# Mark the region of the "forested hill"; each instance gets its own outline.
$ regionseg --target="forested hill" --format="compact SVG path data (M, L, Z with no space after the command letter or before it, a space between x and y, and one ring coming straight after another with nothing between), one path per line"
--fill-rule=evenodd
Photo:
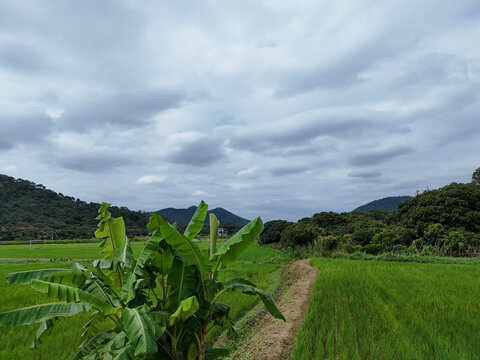
M399 196L395 197L388 197L370 202L355 209L353 212L365 211L376 210L383 210L392 211L397 210L398 204L403 202L411 198L410 196Z
M195 212L197 208L196 206L191 206L190 208L184 209L168 208L156 211L159 214L167 218L171 223L176 222L184 225L188 224L192 216ZM238 227L242 227L247 224L250 220L245 219L230 212L220 207L215 208L215 209L208 211L205 223L208 225L209 223L209 214L214 213L218 219L221 225L229 224Z
M46 189L44 185L34 183L30 181L15 178L0 174L0 241L20 239L49 238L54 234L54 239L79 238L93 238L97 223L96 217L100 203L89 203ZM137 235L146 234L146 224L149 216L143 212L136 212L124 207L111 206L110 210L113 216L122 216L125 221L128 235Z

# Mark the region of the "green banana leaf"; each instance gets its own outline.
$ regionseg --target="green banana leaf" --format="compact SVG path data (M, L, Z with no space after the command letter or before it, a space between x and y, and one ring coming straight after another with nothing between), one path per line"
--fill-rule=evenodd
M116 309L102 299L75 287L65 285L57 284L39 280L33 280L31 286L36 290L62 302L73 303L81 303L95 308L106 314L111 314L115 312Z
M184 235L187 239L192 240L196 237L201 230L203 228L208 209L208 205L202 200L196 210L185 230Z
M66 303L50 303L48 304L38 305L24 308L1 313L0 314L0 326L13 326L28 325L45 321L55 317L67 317L75 315L83 311L88 311L91 307L83 304Z
M135 349L134 356L140 356L150 354L157 352L157 345L155 340L155 336L159 336L162 334L155 334L155 326L153 321L145 307L144 306L137 308L124 308L121 318L124 324L125 331L131 347Z
M263 290L259 289L252 283L246 280L237 278L229 281L223 286L226 288L232 289L232 291L240 291L245 294L254 295L258 295L271 315L275 318L281 319L286 321L285 317L277 307L273 299L267 294Z
M65 272L67 269L51 268L53 269L42 269L38 270L26 271L11 273L6 274L6 279L8 283L15 284L30 284L32 280L36 279L38 280L42 279L43 276L60 272Z
M175 249L182 258L186 265L196 265L202 276L206 277L210 269L210 265L199 248L197 244L193 242L181 234L168 223L163 220L158 214L152 214L160 224L159 229L166 242Z
M196 266L186 266L182 260L176 257L173 263L167 278L167 284L172 287L172 291L169 293L168 300L169 306L172 311L176 309L180 304L181 301L193 295L198 288L199 282Z
M175 312L170 316L169 321L170 326L174 325L177 321L184 321L191 317L199 308L199 303L196 297L192 296L180 302L180 304Z
M262 220L257 218L246 225L241 229L232 237L225 242L216 252L211 258L213 265L213 269L217 269L220 261L224 267L234 262L239 256L245 252L248 248L261 233L264 227Z
M53 320L49 319L42 322L41 323L34 338L32 342L31 349L38 348L42 343L40 338L44 337L49 334L54 325Z
M129 240L127 236L125 236L125 244L123 248L121 250L117 258L117 261L125 265L125 267L126 267L130 268L135 260L131 245Z

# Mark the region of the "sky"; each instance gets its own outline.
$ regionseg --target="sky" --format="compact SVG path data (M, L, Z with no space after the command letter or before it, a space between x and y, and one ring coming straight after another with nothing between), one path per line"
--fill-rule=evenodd
M456 182L470 182L472 172L480 166L480 2L456 0L353 1L347 0L302 1L266 0L219 1L52 0L46 1L0 0L0 173L41 184L53 190L89 202L105 201L135 210L152 211L168 207L185 208L205 200L211 208L223 207L245 218L297 220L321 211L350 211L363 204L383 197L408 195Z

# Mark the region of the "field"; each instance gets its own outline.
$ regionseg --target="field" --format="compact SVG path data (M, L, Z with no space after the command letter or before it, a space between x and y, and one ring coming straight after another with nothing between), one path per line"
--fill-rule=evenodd
M0 312L28 306L42 302L49 302L48 297L33 290L28 286L6 284L5 273L52 267L70 267L73 262L57 260L66 258L85 259L97 257L99 249L93 243L87 248L86 244L60 244L47 246L47 250L28 250L28 245L10 245L0 246L0 257L13 259L8 261L0 261L0 291L2 295L0 303ZM39 349L33 350L28 349L38 326L28 326L12 328L0 328L0 359L44 360L57 360L70 359L75 352L82 340L79 336L82 332L80 328L88 319L88 314L80 314L74 317L60 320L54 328L51 335ZM264 247L254 244L243 254L238 263L230 266L220 274L220 278L227 278L242 277L251 281L261 288L271 290L280 280L280 264L259 263L274 257L277 252L269 247ZM255 305L258 300L254 297L237 293L234 295L226 291L219 300L228 303L236 302L231 311L234 318L239 318L241 314ZM50 262L16 262L14 258L35 258L50 258ZM142 243L134 243L133 248L137 255L141 250ZM209 244L201 243L201 247L206 249ZM84 262L85 266L90 263Z
M480 352L480 265L444 265L314 258L311 263L321 270L317 280L304 324L297 336L294 359L479 359Z

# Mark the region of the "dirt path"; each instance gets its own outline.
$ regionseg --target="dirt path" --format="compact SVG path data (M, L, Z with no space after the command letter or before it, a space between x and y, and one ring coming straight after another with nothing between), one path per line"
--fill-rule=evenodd
M237 351L233 359L238 360L282 360L291 358L292 353L295 342L295 337L298 330L302 324L309 302L312 289L318 274L318 270L308 264L309 259L304 259L293 263L289 268L286 275L287 282L291 284L288 289L277 302L277 305L287 319L287 323L276 319L267 314L261 318L246 339L244 343Z

